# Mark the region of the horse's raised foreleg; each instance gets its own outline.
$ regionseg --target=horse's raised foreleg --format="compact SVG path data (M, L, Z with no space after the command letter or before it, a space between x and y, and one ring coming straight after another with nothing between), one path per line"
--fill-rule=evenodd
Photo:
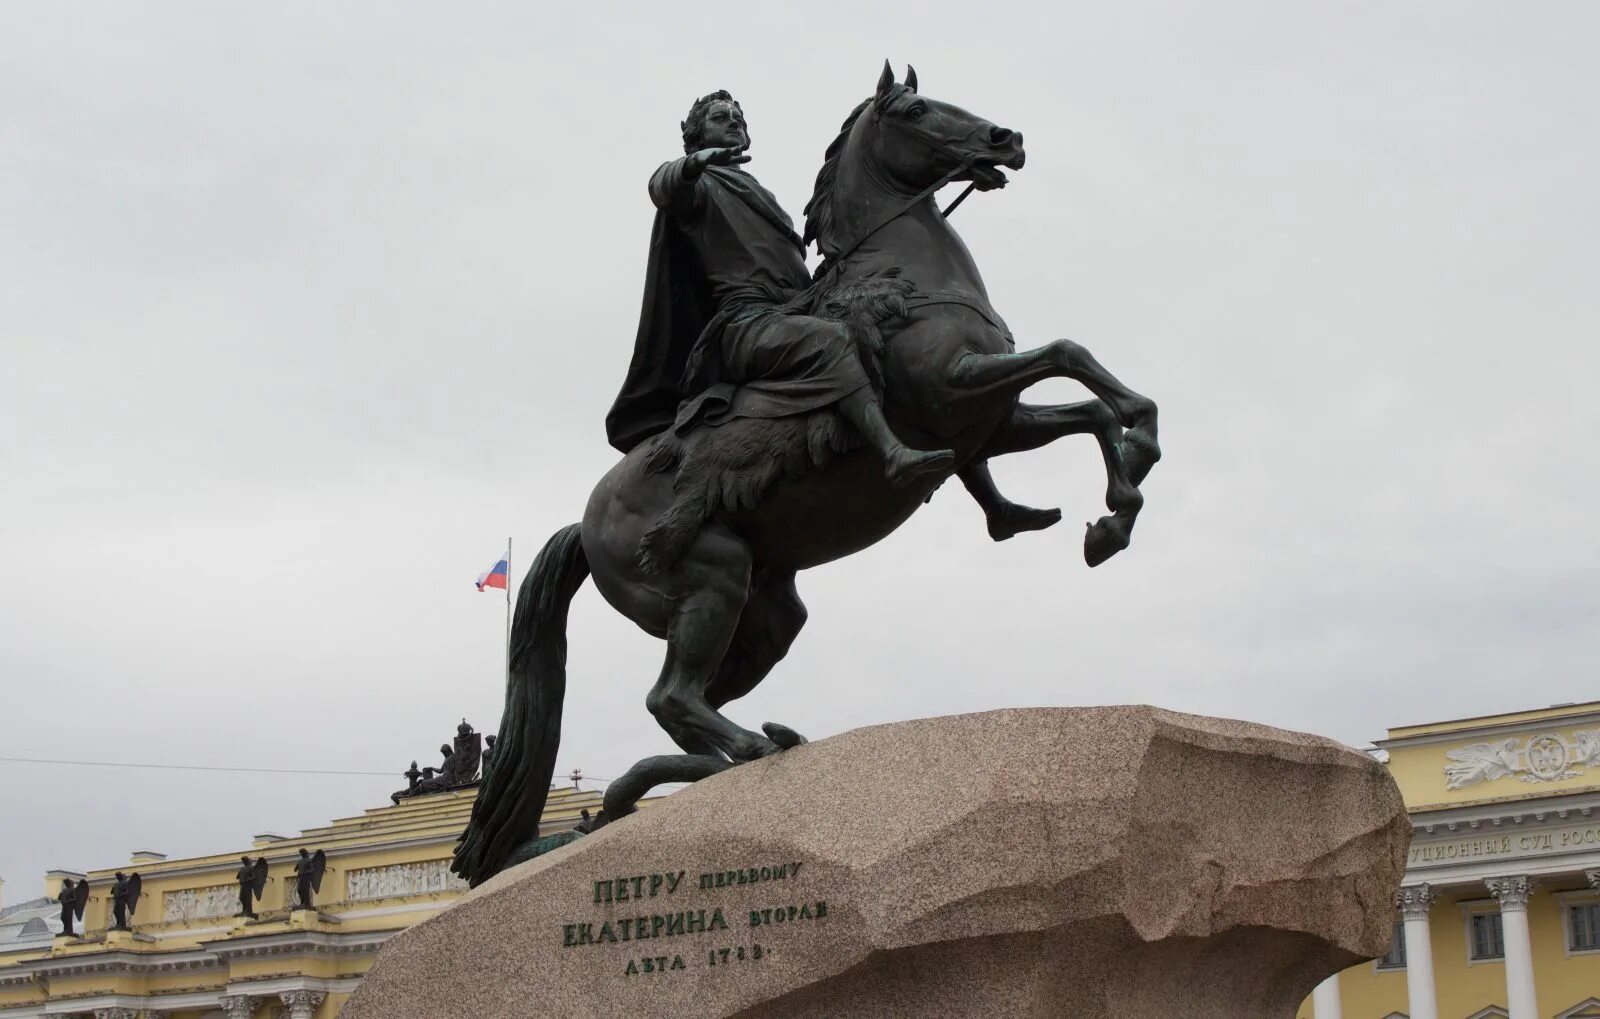
M1121 452L1125 434L1113 411L1102 400L1094 399L1076 403L1056 405L1017 404L1010 418L1002 424L979 451L978 456L984 459L1037 449L1064 436L1089 433L1094 435L1100 448L1107 473L1106 507L1112 511L1136 510L1142 505L1143 499L1124 465Z
M735 762L747 761L776 752L781 747L772 740L738 726L714 709L708 699L708 690L721 671L750 593L751 559L748 546L721 523L709 523L673 569L674 580L683 585L684 593L675 600L667 630L668 651L659 679L646 698L647 707L670 736L689 754L722 755Z
M1129 479L1138 486L1161 456L1157 435L1157 406L1153 401L1130 389L1102 366L1083 346L1065 338L1035 349L1013 354L966 354L956 362L948 381L957 394L972 395L999 392L1019 392L1044 379L1064 376L1080 382L1111 409L1124 429L1121 454Z
M1085 541L1085 559L1093 567L1126 547L1143 500L1123 461L1123 430L1111 408L1098 399L1071 404L1041 405L1018 404L1011 415L980 450L978 456L985 458L1036 449L1066 435L1089 433L1094 435L1100 448L1107 473L1106 507L1114 512L1089 526Z

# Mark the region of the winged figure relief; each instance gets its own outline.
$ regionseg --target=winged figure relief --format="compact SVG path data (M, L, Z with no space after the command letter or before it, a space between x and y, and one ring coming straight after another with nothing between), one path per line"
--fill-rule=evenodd
M1513 774L1519 770L1516 751L1516 740L1508 739L1497 743L1481 743L1446 751L1446 757L1459 763L1444 767L1447 778L1447 789L1454 790L1480 782L1490 781Z
M1574 741L1571 750L1571 762L1575 765L1583 765L1600 766L1600 730L1574 732L1573 737Z

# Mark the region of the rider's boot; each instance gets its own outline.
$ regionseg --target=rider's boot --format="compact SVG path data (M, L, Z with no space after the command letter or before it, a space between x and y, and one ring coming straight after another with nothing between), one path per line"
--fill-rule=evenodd
M1011 502L999 491L985 461L976 461L962 468L959 477L969 492L985 513L988 533L994 541L1004 541L1024 531L1043 530L1061 521L1060 509L1039 509Z
M864 387L841 402L840 411L861 433L872 447L878 451L885 461L885 476L894 487L904 487L924 475L945 472L954 466L954 452L948 449L928 451L913 449L905 445L888 426L876 396L869 387Z

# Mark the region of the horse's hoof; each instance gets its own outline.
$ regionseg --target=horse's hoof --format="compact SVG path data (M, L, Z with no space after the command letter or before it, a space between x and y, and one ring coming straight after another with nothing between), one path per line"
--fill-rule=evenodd
M749 738L741 740L727 750L728 756L735 764L746 763L780 753L784 748L776 740L751 734Z
M1156 439L1138 428L1132 428L1123 433L1121 452L1123 463L1129 478L1135 486L1140 485L1153 467L1161 458L1160 446Z
M782 749L791 749L809 742L806 738L791 728L780 723L768 722L762 725L763 732L776 744Z
M1087 528L1084 544L1084 557L1088 566L1095 567L1130 545L1133 522L1132 517L1104 516Z
M896 488L906 487L926 475L948 473L955 465L954 451L950 450L925 451L902 447L889 457L886 467L886 476L891 485Z
M1001 511L989 517L987 527L990 537L997 542L1007 540L1019 533L1045 529L1059 522L1062 517L1060 509L1040 509L1008 503Z

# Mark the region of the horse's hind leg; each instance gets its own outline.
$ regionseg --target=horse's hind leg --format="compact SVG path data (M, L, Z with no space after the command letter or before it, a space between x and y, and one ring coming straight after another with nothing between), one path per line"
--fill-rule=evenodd
M733 639L715 679L707 690L707 699L715 710L753 690L785 655L807 620L807 611L795 588L795 575L791 572L758 579L743 610ZM804 740L787 727L769 723L764 728L779 745L789 746Z
M722 667L749 595L752 562L747 545L723 525L709 522L672 570L673 585L685 592L676 598L667 628L668 649L662 672L646 701L648 709L679 746L693 754L720 754L737 763L776 752L779 748L772 740L738 726L711 707L706 694Z
M1103 401L1096 399L1072 404L1054 405L1018 404L1011 415L980 450L978 456L986 458L1035 449L1066 435L1093 433L1100 448L1107 473L1106 507L1114 512L1089 526L1085 541L1085 557L1090 566L1096 566L1127 546L1131 538L1131 531L1143 502L1143 496L1131 479L1123 457L1123 431L1114 413Z
M1010 354L968 354L957 361L949 382L957 394L974 395L990 392L1018 392L1045 378L1066 377L1079 381L1114 412L1119 423L1127 429L1122 437L1121 455L1131 481L1138 486L1161 456L1157 435L1157 406L1152 400L1130 389L1097 362L1087 349L1070 340L1062 339L1032 350Z

